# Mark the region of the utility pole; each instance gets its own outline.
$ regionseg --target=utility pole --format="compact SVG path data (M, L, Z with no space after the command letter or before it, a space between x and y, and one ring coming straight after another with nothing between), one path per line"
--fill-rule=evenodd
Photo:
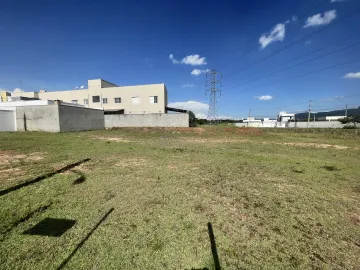
M311 99L309 102L308 113L308 117L307 128L309 128L310 117L311 113Z
M251 114L251 109L249 110L248 121L248 125L249 127Z
M207 120L210 121L210 124L216 124L218 123L217 116L217 93L219 92L221 96L221 91L222 83L221 85L222 78L222 74L214 69L209 70L211 71L206 72L206 92L204 93L210 92L210 97L208 115ZM219 89L218 87L219 84Z
M347 117L348 104L347 106L346 104L345 117Z

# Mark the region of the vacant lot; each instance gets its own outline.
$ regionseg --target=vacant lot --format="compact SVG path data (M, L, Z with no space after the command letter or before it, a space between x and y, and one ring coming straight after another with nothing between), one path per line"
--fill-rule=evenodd
M0 133L0 219L0 269L56 269L61 265L66 269L211 269L214 267L207 225L208 221L213 225L220 262L223 269L360 269L360 136L354 130L308 131L265 130L219 127L183 129L127 129L58 134L38 133ZM55 237L32 234L30 229L46 218L69 220L73 222L61 236ZM59 224L39 228L42 233L51 235ZM96 225L110 208L115 209L97 228Z

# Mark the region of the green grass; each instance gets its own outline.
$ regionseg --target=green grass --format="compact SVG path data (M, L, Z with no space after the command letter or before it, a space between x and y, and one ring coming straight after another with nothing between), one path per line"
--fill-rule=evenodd
M87 158L92 160L71 170L1 196L0 221L0 269L56 269L111 207L115 209L70 260L65 269L170 269L213 268L213 260L206 223L211 222L214 230L221 266L225 269L359 269L360 261L360 135L354 130L304 130L244 129L224 126L187 129L126 129L56 134L30 132L26 133L0 133L0 190L5 189L66 165ZM22 234L46 217L76 220L76 224L60 237L48 237ZM72 184L80 175L84 175L86 181Z

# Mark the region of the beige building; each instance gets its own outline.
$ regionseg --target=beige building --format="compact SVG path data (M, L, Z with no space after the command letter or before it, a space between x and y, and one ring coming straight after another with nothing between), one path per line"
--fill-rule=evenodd
M11 101L11 93L6 91L0 91L0 102L7 102Z
M88 89L57 91L53 91L49 92L42 90L38 92L17 92L13 93L13 97L38 98L44 100L60 100L64 102L82 105L86 107L100 109L107 111L120 111L124 110L124 114L137 114L160 113L166 113L167 99L167 90L165 84L159 84L132 86L118 86L116 85L101 79L97 79L95 80L88 80Z

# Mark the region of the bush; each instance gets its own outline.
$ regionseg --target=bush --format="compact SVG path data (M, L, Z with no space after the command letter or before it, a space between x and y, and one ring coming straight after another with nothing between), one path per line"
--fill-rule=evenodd
M189 111L189 126L191 127L195 127L196 125L196 119L195 114L191 111Z
M357 129L357 127L352 125L347 125L342 128L344 129Z

